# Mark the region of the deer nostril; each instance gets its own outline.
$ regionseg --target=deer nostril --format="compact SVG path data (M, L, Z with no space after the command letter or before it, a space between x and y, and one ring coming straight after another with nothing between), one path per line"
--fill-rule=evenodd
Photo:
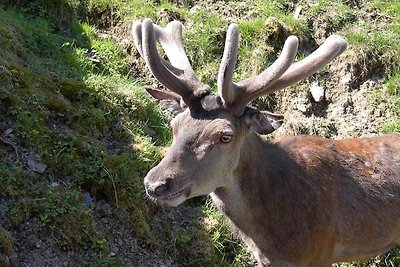
M161 182L160 182L152 186L148 186L147 189L148 194L153 197L160 197L166 194L170 190L172 182L172 179L168 178Z
M159 197L160 196L164 195L168 190L168 188L167 184L162 184L160 185L154 189L154 192L155 196Z

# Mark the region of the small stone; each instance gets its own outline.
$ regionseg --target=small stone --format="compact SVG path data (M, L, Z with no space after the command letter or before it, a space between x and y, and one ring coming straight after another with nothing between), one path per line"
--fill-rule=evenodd
M41 245L39 241L35 243L35 247L39 249L40 247L41 249Z
M304 104L297 104L296 107L298 110L304 113L308 112L307 111L307 106Z
M14 130L11 128L9 128L5 130L5 134L6 136L11 134Z
M374 111L374 117L381 117L384 113L385 115L386 110L386 107L384 103L381 103Z
M317 82L313 82L311 86L311 94L313 98L317 103L323 100L324 99L325 91L323 87L318 85Z
M295 19L299 19L302 8L302 6L300 5L298 6L297 6L294 13L294 17Z
M343 85L348 85L350 82L352 78L351 75L351 73L346 73L348 74L343 75L341 79L340 78L340 83Z
M89 192L87 192L84 194L85 198L85 202L86 206L90 206L92 203L93 202Z
M374 117L381 117L382 115L382 111L378 108L374 110Z
M43 163L35 159L31 158L29 158L27 163L29 170L42 174L46 170L47 166Z

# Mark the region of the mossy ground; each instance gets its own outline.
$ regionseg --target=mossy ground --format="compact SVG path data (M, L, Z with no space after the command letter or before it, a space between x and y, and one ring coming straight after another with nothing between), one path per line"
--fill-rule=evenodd
M234 79L239 80L259 73L275 60L285 38L291 34L300 36L300 58L312 50L331 33L341 33L349 42L349 52L345 56L353 71L352 90L372 77L378 78L380 87L368 95L369 104L374 108L384 103L387 112L393 115L390 120L378 126L380 132L400 132L400 53L400 5L395 1L304 1L297 5L290 1L171 1L38 0L32 1L4 2L0 7L0 174L0 256L10 256L11 233L18 235L18 229L27 221L38 219L55 239L62 251L88 251L83 258L93 266L127 266L127 258L111 251L114 239L105 237L99 230L99 202L105 201L124 214L121 218L131 230L130 234L142 242L141 250L154 249L179 256L175 264L186 264L200 266L240 266L251 264L247 254L238 241L231 237L226 221L203 200L190 201L188 207L198 212L188 223L174 224L179 216L173 217L146 199L142 184L142 176L160 159L171 138L166 120L143 89L143 83L153 83L129 40L124 44L125 33L115 34L117 28L127 28L132 20L148 17L162 25L175 18L184 22L184 41L189 58L202 81L215 87L215 81L223 46L227 24L234 21L239 24L241 34L238 64ZM400 252L396 250L365 263L343 264L343 266L395 266L400 264ZM280 100L273 97L255 104L279 109ZM299 19L292 17L299 4L302 8ZM45 166L45 170L34 169L36 165ZM202 203L202 212L197 208Z

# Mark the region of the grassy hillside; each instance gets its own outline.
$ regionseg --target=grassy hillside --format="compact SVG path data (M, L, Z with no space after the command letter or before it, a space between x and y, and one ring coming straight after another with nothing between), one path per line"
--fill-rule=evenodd
M143 89L144 84L160 85L150 75L132 44L129 34L130 22L148 16L162 26L176 18L184 23L184 40L188 55L201 80L214 88L227 26L231 22L238 22L241 32L239 58L235 79L252 76L264 69L275 60L285 38L292 33L300 37L299 59L314 50L329 34L336 33L343 35L349 42L349 48L342 58L309 79L284 92L278 93L254 103L285 113L290 118L280 134L309 133L332 137L355 136L400 131L400 4L395 1L302 1L294 5L292 1L175 1L36 0L32 1L3 1L0 10L0 265L45 266L59 264L66 266L226 266L252 266L252 262L240 243L230 235L228 223L215 210L206 198L192 200L178 209L167 209L156 206L145 197L142 180L148 170L160 160L171 138L167 120ZM363 263L347 263L340 266L396 266L400 264L400 249ZM311 83L316 81L326 88L326 102L314 103L308 92ZM298 19L293 16L296 9L301 9Z

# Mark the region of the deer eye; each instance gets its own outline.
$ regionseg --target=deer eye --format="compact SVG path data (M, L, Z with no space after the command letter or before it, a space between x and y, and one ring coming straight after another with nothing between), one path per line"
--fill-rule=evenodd
M223 135L222 137L221 135L220 141L224 143L227 143L231 141L232 137L232 135Z

